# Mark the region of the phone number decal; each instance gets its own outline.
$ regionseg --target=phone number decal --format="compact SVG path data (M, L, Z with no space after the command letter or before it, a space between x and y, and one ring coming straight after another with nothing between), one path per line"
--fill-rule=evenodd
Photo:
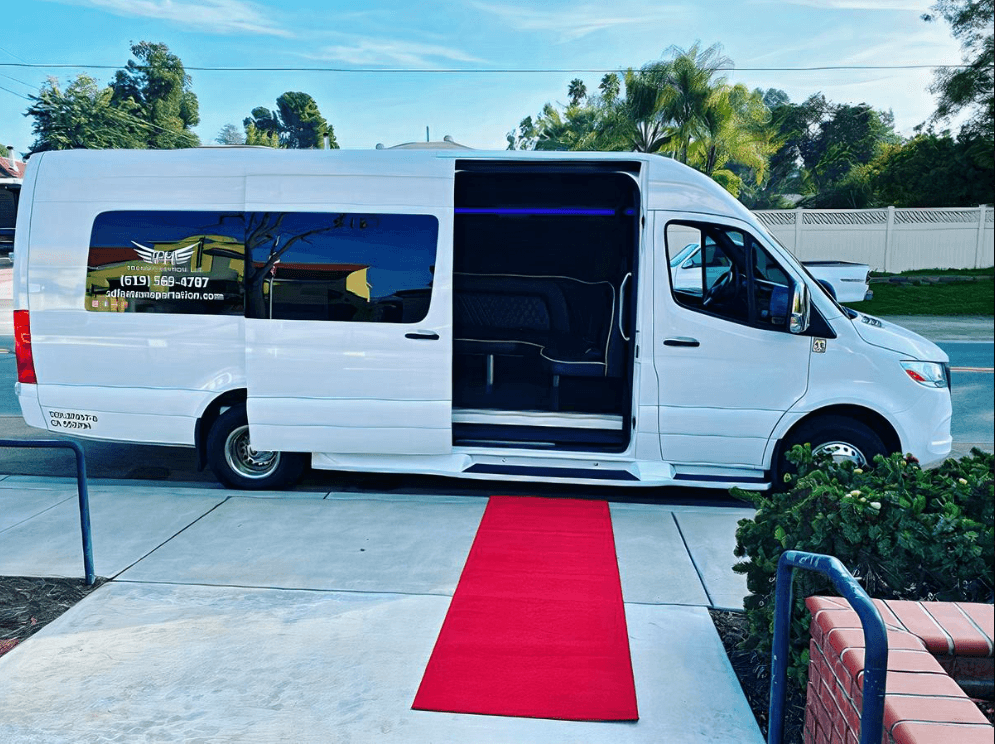
M209 282L209 277L201 276L186 276L178 277L170 275L124 275L120 277L121 285L125 287L163 287L206 288Z

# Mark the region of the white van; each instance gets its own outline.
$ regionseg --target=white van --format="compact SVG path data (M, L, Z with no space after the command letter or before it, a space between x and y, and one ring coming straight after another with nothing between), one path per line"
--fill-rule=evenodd
M951 451L948 358L936 345L906 330L841 308L745 208L709 179L669 159L633 153L489 153L463 150L299 151L230 148L171 151L77 151L38 154L30 159L18 215L14 271L17 392L25 421L47 431L97 439L192 446L226 486L263 489L289 485L309 462L318 469L418 473L474 478L650 486L674 484L762 489L781 474L784 448L801 441L858 463L890 451L910 452L928 466ZM669 259L692 242L705 246L707 266L720 254L731 270L674 288Z

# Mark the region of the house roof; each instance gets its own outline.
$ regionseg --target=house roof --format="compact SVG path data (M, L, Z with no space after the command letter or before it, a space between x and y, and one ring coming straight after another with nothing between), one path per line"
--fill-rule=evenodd
M26 166L26 163L15 159L13 165L9 156L7 157L0 157L0 178L10 178L23 179Z

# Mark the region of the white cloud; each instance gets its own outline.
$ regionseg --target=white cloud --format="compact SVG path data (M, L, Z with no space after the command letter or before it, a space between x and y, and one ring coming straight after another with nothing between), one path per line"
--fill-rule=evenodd
M247 34L292 37L292 32L282 28L270 18L272 11L245 0L54 0L59 2L102 10L122 17L138 17L169 21L196 31L223 34Z
M678 5L653 5L636 9L629 4L614 4L613 10L589 4L578 4L554 10L541 10L519 5L478 2L472 2L471 6L481 11L497 16L507 25L519 31L539 32L548 31L558 34L561 41L572 41L598 31L621 26L641 26L654 23L673 22L675 18L685 18L691 13L690 8Z
M315 53L304 55L308 58L319 60L335 60L358 66L400 67L407 68L431 68L447 62L480 63L485 61L449 46L420 43L380 37L350 37L341 43L323 47Z

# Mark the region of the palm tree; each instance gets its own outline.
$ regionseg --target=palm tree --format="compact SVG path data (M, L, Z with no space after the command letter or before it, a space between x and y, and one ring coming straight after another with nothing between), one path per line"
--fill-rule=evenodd
M768 127L770 114L759 92L752 92L742 85L731 86L724 84L713 89L706 102L695 139L688 146L688 163L717 181L734 194L738 194L741 178L725 166L733 161L751 172L758 183L763 179L770 155L776 149L772 130Z
M577 106L584 97L585 99L587 92L586 87L582 80L577 77L570 82L568 90L568 94L571 106Z
M713 78L720 69L731 65L731 60L722 54L721 46L716 44L701 52L697 43L687 50L671 47L672 61L660 66L656 74L658 83L665 91L664 115L670 121L673 131L671 147L680 162L687 163L691 144L701 133L708 117L709 101L715 88L725 85L725 77Z
M660 63L636 71L629 69L624 74L625 96L603 99L603 109L599 118L597 144L599 150L626 150L649 153L659 152L670 142L671 136L670 126L664 110L666 95L658 80Z

